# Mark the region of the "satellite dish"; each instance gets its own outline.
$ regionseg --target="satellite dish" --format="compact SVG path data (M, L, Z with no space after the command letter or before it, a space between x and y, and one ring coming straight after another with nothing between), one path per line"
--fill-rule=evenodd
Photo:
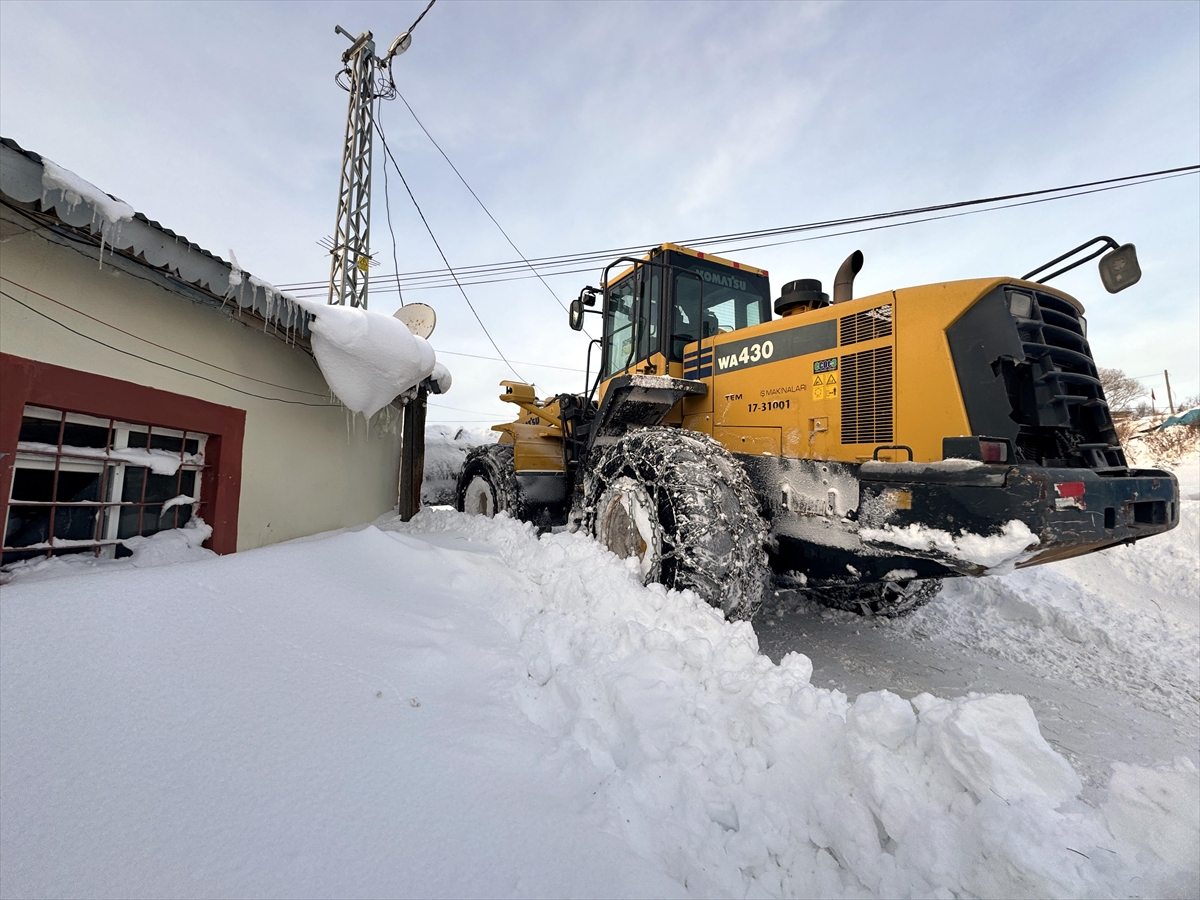
M427 340L436 328L436 314L430 306L419 302L406 304L395 311L394 317L405 324L413 334Z

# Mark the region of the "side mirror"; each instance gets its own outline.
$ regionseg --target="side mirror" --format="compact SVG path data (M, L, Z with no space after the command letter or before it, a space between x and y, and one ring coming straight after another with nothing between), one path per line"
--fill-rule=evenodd
M570 303L569 310L569 324L572 330L581 331L583 327L584 313L584 306L581 298L576 298Z
M1102 257L1099 263L1099 272L1103 285L1108 292L1114 294L1139 282L1142 273L1137 259L1135 245L1125 244Z

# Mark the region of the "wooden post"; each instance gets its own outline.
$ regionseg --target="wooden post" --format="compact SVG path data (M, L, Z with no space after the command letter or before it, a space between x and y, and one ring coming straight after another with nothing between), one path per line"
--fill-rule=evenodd
M1166 385L1168 394L1168 402L1171 415L1175 415L1175 409L1169 379L1169 372L1164 369L1164 377L1166 381Z
M417 397L404 407L403 415L401 463L400 470L398 511L402 521L410 521L420 509L420 503L425 451L425 427L428 391L423 384L418 390Z

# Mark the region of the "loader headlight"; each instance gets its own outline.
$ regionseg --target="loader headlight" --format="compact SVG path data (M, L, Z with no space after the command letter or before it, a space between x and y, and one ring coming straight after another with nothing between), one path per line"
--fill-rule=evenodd
M1008 299L1010 314L1015 317L1020 318L1030 318L1032 314L1033 300L1032 295L1016 292L1008 292Z

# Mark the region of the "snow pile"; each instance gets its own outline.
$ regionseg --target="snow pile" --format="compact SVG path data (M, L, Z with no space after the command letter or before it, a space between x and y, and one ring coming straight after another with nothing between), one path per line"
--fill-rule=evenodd
M495 443L499 436L496 432L484 429L468 428L434 424L426 427L424 475L422 486L422 504L454 506L457 480L468 452L476 446Z
M1025 551L1041 542L1023 521L1011 520L995 535L986 536L963 531L957 537L945 531L916 524L900 527L889 525L882 528L860 528L859 535L865 543L886 543L916 551L933 552L985 567L991 573L1011 571L1016 562L1028 557Z
M72 172L57 165L42 156L42 170L43 207L47 207L48 193L56 190L69 211L85 201L93 208L93 231L99 230L101 237L101 258L105 241L111 244L118 235L122 223L133 219L135 211L129 204L115 199Z
M885 692L861 695L852 705L837 691L821 691L808 683L811 667L806 657L789 653L777 667L757 653L757 640L746 623L728 623L692 595L638 587L628 564L623 572L579 535L543 535L532 555L525 526L427 511L411 524L412 530L464 532L498 549L507 567L534 582L523 608L498 603L497 611L521 646L528 681L521 692L523 710L560 740L564 752L583 750L606 778L598 796L608 803L609 821L629 843L698 895L875 894L894 897L948 890L986 895L1131 893L1144 885L1109 857L1114 840L1092 810L1074 800L1080 779L1041 737L1024 698L974 695L950 702L923 695L910 703ZM1141 860L1152 871L1170 871L1158 861Z
M537 535L529 525L426 509L416 519L170 567L122 570L60 584L9 584L0 596L0 895L240 895L1031 896L1187 895L1197 889L1195 865L1173 852L1189 837L1190 804L1162 795L1187 784L1186 762L1166 772L1129 769L1100 812L1078 801L1079 778L1041 737L1026 701L1016 696L916 697L911 703L882 690L856 698L812 686L810 660L793 652L776 665L761 654L749 623L729 622L693 594L641 586L631 566L578 534ZM1126 836L1153 812L1160 841Z
M324 377L338 399L348 408L369 418L401 394L435 372L435 353L427 341L415 335L397 318L368 310L288 297L315 317L310 326L313 352ZM449 376L443 366L440 374Z
M1102 806L1111 831L1129 847L1160 856L1190 871L1200 870L1200 771L1187 757L1181 757L1171 766L1148 768L1116 763L1109 788L1111 800Z
M1164 534L1057 563L1018 570L998 577L948 579L936 600L893 626L919 637L926 635L976 649L1081 686L1111 687L1138 697L1145 706L1194 721L1200 690L1200 604L1200 462L1194 454L1175 470L1181 493L1178 527Z
M129 557L117 558L96 557L89 553L76 553L55 557L30 559L7 566L0 575L2 584L33 582L102 571L118 571L125 568L148 568L216 557L215 553L201 546L210 537L213 529L198 516L192 516L182 527L158 532L150 536L140 536L126 539L121 542L133 554ZM193 498L184 498L188 503Z

